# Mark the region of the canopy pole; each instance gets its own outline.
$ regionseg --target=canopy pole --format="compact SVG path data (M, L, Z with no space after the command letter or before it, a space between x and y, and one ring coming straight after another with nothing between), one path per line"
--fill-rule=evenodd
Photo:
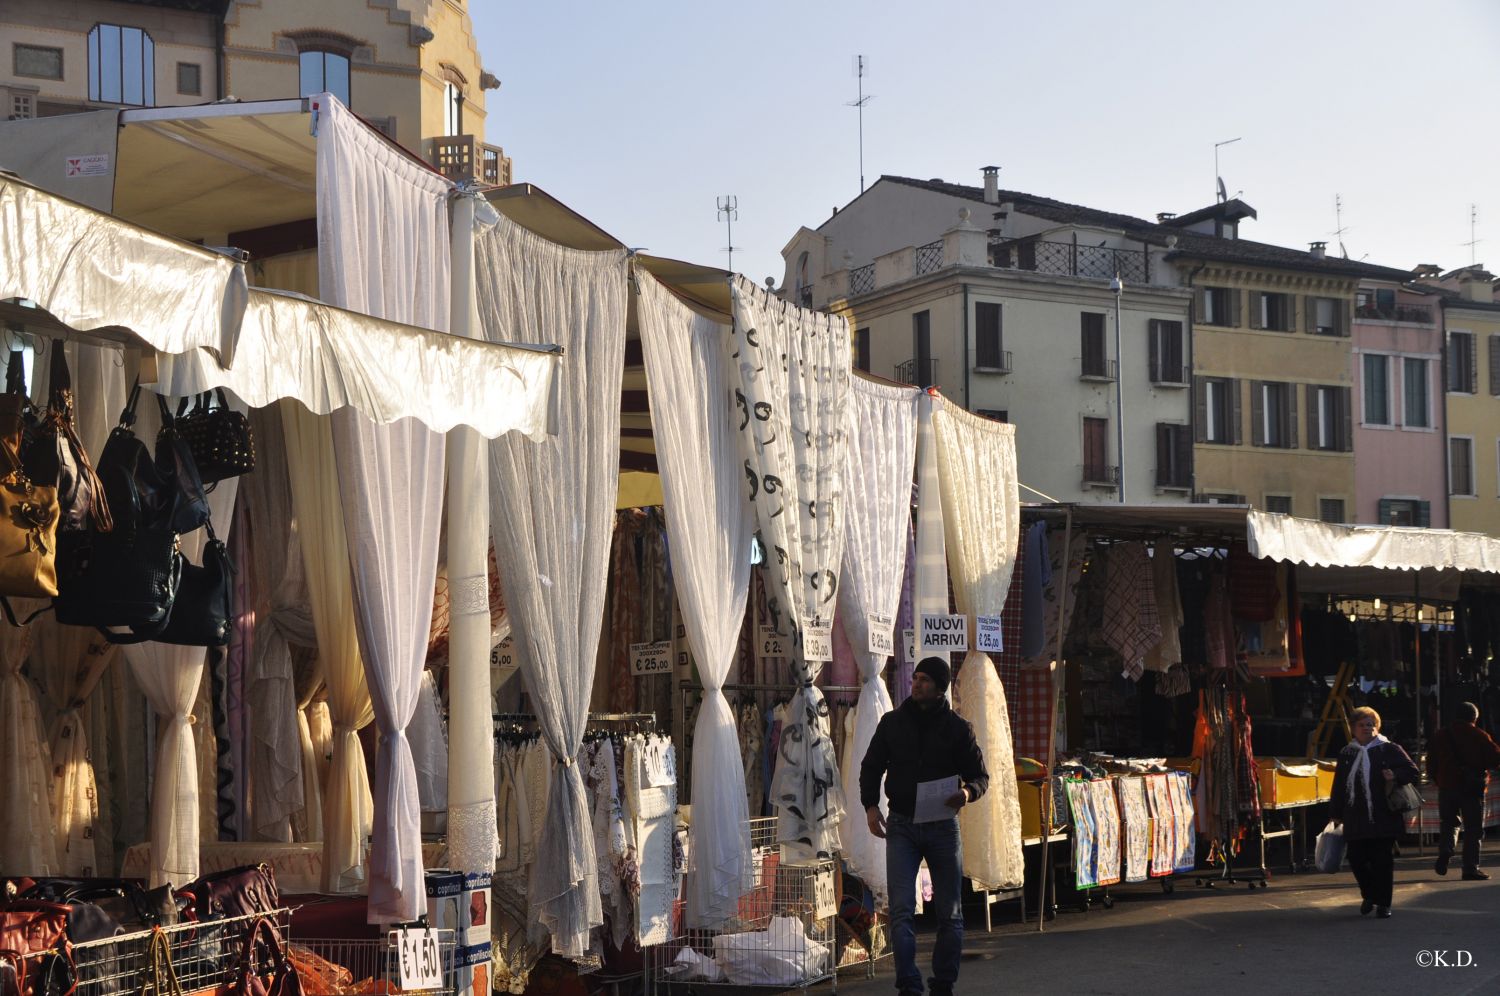
M449 664L448 680L449 700L448 841L450 866L464 872L492 873L494 869L496 822L493 769L492 695L490 669L490 618L488 576L489 520L487 443L474 429L457 425L447 435L447 532L446 555L450 601ZM451 253L452 262L451 333L475 339L477 328L474 280L475 195L461 194L452 199Z
M1425 742L1423 725L1422 686L1422 671L1421 667L1422 647L1421 629L1422 625L1422 604L1420 590L1420 570L1414 573L1414 600L1416 604L1415 613L1416 617L1414 633L1414 664L1416 719L1416 750L1419 754L1423 751Z
M1045 763L1045 778L1039 794L1039 824L1041 835L1041 855L1038 882L1037 932L1044 932L1049 895L1051 891L1050 845L1052 833L1052 788L1055 783L1054 768L1058 752L1056 730L1058 697L1063 692L1058 678L1062 673L1062 654L1067 618L1069 572L1071 565L1071 542L1073 523L1072 509L1065 508L1063 571L1062 587L1056 608L1059 614L1054 655L1049 667L1049 679L1050 689L1047 732L1048 745ZM1024 913L1024 888L1022 901Z

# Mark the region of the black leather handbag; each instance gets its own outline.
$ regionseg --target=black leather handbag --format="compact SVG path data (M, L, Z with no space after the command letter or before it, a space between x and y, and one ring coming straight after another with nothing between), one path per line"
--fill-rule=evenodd
M248 418L242 413L230 408L222 388L196 396L189 410L189 399L185 398L179 403L175 420L176 430L189 448L203 484L210 486L220 481L254 471L255 455L253 434Z
M137 634L157 642L188 646L223 647L229 644L233 617L232 587L235 570L224 543L215 537L210 523L208 527L210 539L204 546L202 567L184 561L180 584L165 626L145 626L135 630Z
M161 415L161 427L157 436L155 462L159 473L174 484L175 507L172 512L172 525L179 534L187 534L209 523L210 511L203 482L190 448L177 429L175 419L163 397L156 395Z

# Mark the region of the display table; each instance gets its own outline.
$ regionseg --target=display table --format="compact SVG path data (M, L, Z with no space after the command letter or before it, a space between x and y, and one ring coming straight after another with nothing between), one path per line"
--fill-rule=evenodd
M200 845L200 875L206 875L261 863L270 865L280 892L287 894L322 892L323 846L321 842L300 843L250 842L213 842ZM125 853L121 873L124 878L147 878L149 874L149 843L141 843L130 847ZM442 867L446 859L446 843L423 843L423 861L426 868ZM176 887L186 886L186 882L173 882Z
M1409 833L1419 833L1424 836L1440 833L1441 822L1438 806L1438 787L1434 784L1428 784L1421 787L1423 803L1419 813L1408 813L1406 819L1406 828ZM1483 815L1483 824L1485 828L1500 826L1500 784L1493 773L1486 791Z

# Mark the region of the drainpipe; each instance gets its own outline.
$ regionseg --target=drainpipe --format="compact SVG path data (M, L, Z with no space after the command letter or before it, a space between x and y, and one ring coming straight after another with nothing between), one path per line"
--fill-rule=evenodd
M1194 329L1196 320L1195 296L1190 296L1189 309L1190 320L1188 324L1187 339L1187 362L1189 373L1189 430L1196 444L1196 392L1194 351L1195 339ZM1196 453L1192 463L1189 477L1190 489L1190 501L1197 495L1196 478ZM1186 286L1192 293L1197 275L1206 267L1207 263L1201 263L1189 273Z
M969 285L965 282L962 286L963 298L963 348L962 353L964 392L964 408L972 412L974 410L970 393L971 364L970 355Z
M1450 486L1451 476L1451 446L1448 436L1449 429L1448 408L1447 365L1449 346L1446 337L1446 306L1440 298L1436 303L1442 318L1439 329L1439 376L1441 404L1441 442L1443 457L1443 470L1442 493L1446 517L1446 529L1453 529L1453 506Z
M229 0L225 0L221 7L215 30L216 35L215 54L217 86L216 100L222 100L227 94L227 65L225 55L227 36L226 20L230 4Z

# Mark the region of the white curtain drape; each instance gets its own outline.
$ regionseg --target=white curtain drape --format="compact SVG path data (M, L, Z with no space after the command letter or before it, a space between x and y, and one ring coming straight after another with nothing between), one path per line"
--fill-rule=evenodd
M490 445L491 529L521 672L553 764L545 825L530 872L529 895L532 911L552 937L552 950L565 957L580 958L587 948L589 931L602 923L592 823L577 757L586 725L604 609L619 461L619 409L628 303L626 251L584 252L558 246L502 217L476 241L479 313L485 339L498 342L562 344L566 356L557 388L557 433L535 444L511 435Z
M924 393L918 401L918 438L916 464L917 486L913 602L914 664L927 656L922 647L922 614L946 614L949 609L948 569L936 441L933 430L934 413L946 406L943 398L932 393ZM945 652L940 655L951 661L950 655Z
M122 648L137 683L158 716L158 744L151 792L149 885L153 888L170 883L181 887L200 875L200 847L199 776L193 710L204 674L207 651L201 647L188 647L149 642ZM228 529L238 490L238 478L222 480L208 497L213 521ZM201 529L181 537L181 551L192 563L200 563L207 532ZM144 438L154 438L156 426L148 417L154 407L143 404L136 430Z
M845 476L846 539L839 591L840 618L859 665L860 688L844 781L845 796L852 806L859 798L858 771L881 717L893 707L882 676L889 655L870 651L871 614L894 620L900 598L911 517L911 488L916 450L918 389L880 383L856 376L852 380ZM883 843L870 834L864 819L849 819L842 834L844 856L853 871L875 892L878 902L884 904L887 892ZM892 646L899 646L900 634L891 632Z
M35 687L20 673L31 647L31 627L14 627L0 621L0 764L0 814L0 867L18 874L35 876L60 874L51 803L52 764Z
M731 330L692 312L647 272L636 269L637 309L672 559L673 579L689 643L704 687L693 740L691 849L693 872L688 885L687 915L690 926L715 927L736 914L740 897L753 885L744 776L734 716L722 688L736 654L749 585L751 516L740 496L736 437L722 355Z
M828 658L844 542L843 482L850 389L849 334L846 319L795 307L737 275L731 282L734 328L726 356L729 386L734 393L739 447L758 534L766 551L767 604L780 629L791 634L793 672L799 684L788 707L771 794L778 811L778 837L793 859L827 858L838 849L844 794L829 729L827 702L814 683L827 658L808 656L808 627L828 627Z
M947 544L958 610L972 617L976 615L1000 615L1009 589L1019 540L1019 508L1014 426L985 419L951 405L933 415ZM959 813L966 874L981 888L1006 889L1020 887L1024 873L1018 788L1014 775L1014 749L1004 688L989 655L971 648L958 674L954 696L961 715L971 723L991 777L989 792Z
M415 919L426 907L421 854L420 807L414 762L406 733L420 693L431 614L443 500L445 440L414 418L380 425L359 412L345 409L332 414L335 453L352 573L359 644L380 736L375 782L377 807L371 845L368 918L375 924ZM320 295L328 302L355 312L445 332L450 322L450 253L447 197L452 185L362 124L337 101L329 99L316 147Z

